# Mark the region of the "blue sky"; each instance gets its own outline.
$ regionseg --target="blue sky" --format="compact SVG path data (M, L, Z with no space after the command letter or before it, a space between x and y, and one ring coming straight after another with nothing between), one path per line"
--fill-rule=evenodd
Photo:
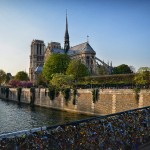
M44 41L46 45L51 41L60 42L63 47L64 40L66 8L68 11L68 17L70 41L70 45L73 46L87 41L87 35L89 35L89 42L95 51L96 51L97 57L106 62L112 61L113 67L122 64L126 64L130 66L134 66L137 69L144 66L150 67L149 59L150 57L150 0L71 0L4 0L0 0L0 68L7 72L11 72L14 76L19 71L29 71L29 64L30 46L33 39L45 40Z

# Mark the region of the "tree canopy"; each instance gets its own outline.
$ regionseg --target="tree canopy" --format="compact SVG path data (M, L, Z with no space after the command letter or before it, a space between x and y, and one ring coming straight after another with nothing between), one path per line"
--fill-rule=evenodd
M47 86L47 82L43 75L44 74L39 74L37 77L37 83L38 87L39 85L43 86Z
M98 70L99 75L108 75L109 74L107 70L104 66L100 66L99 65Z
M5 83L6 77L6 73L2 70L0 68L0 86L4 81Z
M145 71L150 71L150 68L148 67L140 67L137 72L139 73Z
M15 76L15 80L22 81L28 81L29 79L28 74L27 73L23 71L21 71L17 72L17 74Z
M134 79L134 80L137 86L138 85L147 85L145 86L150 85L150 71L143 71L138 73L137 73Z
M124 64L123 64L121 65L120 65L116 67L114 67L113 72L113 74L128 74L133 73L133 72L128 65Z
M11 73L7 73L6 76L6 83L10 83L8 82L14 77L12 77Z
M67 68L68 68L68 67L70 60L69 56L65 54L52 54L52 56L51 54L44 65L43 72L43 76L47 79L45 80L50 80L52 79L52 75L56 73L65 73Z
M72 60L69 64L69 65L66 72L67 75L72 75L76 78L74 79L78 79L80 77L88 76L89 74L88 68L83 64L82 64L80 60Z
M59 74L55 74L50 82L52 85L59 89L67 88L72 87L73 87L74 83L74 79L73 75L69 75Z

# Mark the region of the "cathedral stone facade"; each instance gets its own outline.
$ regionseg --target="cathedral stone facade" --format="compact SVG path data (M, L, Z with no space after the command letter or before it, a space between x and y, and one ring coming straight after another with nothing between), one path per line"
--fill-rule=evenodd
M35 72L36 74L36 69L37 67L42 65L42 66L44 65L44 61L45 47L44 41L38 40L33 40L31 44L31 50L30 61L29 76L29 77L31 81L35 81L36 76Z
M66 29L64 39L64 48L61 48L61 44L58 42L54 42L48 43L48 45L49 46L45 47L44 41L38 40L33 40L31 44L30 66L29 71L29 76L31 81L36 82L37 75L41 73L42 73L43 66L48 57L52 54L65 54L69 55L71 59L76 59L81 60L82 63L86 65L92 75L97 75L98 73L98 67L102 65L99 64L101 64L105 67L109 74L111 74L112 69L112 65L110 66L102 61L98 58L96 57L96 53L90 45L88 41L72 47L70 47L69 35L68 28L68 24L67 15L66 18Z

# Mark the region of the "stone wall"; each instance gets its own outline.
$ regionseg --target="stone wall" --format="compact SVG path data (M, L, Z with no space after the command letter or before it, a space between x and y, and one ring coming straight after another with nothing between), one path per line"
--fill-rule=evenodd
M79 89L77 90L76 101L76 105L73 104L73 91L71 91L70 101L66 101L61 93L54 100L50 100L49 96L48 95L48 89L36 89L35 96L35 100L34 105L38 106L57 109L67 111L72 111L72 112L88 114L95 115L101 115L110 114L114 113L137 108L148 106L150 106L150 90L141 90L137 99L136 96L137 95L133 89L100 89L99 92L98 99L94 104L93 101L92 89ZM31 98L30 99L31 95L30 90L25 88L23 90L22 88L21 98L21 102L30 104ZM10 90L8 99L11 100L18 102L17 89L13 88L9 88L9 92ZM5 94L3 94L1 88L0 91L0 97L4 99L7 99Z

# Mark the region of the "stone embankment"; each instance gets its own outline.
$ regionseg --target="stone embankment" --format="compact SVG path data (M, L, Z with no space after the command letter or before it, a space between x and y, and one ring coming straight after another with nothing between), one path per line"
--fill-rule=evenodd
M0 91L0 98L29 104L35 104L33 105L44 107L57 109L65 111L71 111L73 112L86 114L93 115L103 115L115 113L124 111L143 107L150 106L150 89L147 89L141 90L137 92L135 90L131 89L99 89L97 95L97 99L93 101L93 98L94 94L93 89L78 89L76 95L73 94L73 91L70 92L70 96L69 100L66 100L61 92L60 92L58 96L53 99L55 100L50 100L49 93L48 89L41 88L41 89L38 88L33 91L29 89L25 88L22 89L20 93L16 88L9 88L9 92L3 88L1 86Z

